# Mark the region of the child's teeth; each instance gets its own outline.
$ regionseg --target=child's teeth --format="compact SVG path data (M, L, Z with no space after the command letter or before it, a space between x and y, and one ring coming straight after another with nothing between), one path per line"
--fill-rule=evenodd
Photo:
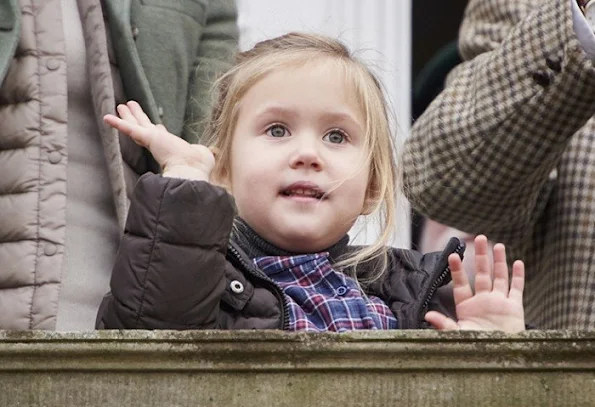
M320 195L319 192L315 191L316 190L298 188L290 191L288 191L287 195L294 195L310 197L316 197Z

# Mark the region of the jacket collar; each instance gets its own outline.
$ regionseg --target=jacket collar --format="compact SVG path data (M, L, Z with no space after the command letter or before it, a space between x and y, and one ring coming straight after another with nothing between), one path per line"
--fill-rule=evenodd
M425 313L429 310L436 310L452 317L456 317L449 311L454 308L452 304L447 304L436 294L439 288L450 282L451 278L448 263L449 254L458 253L462 259L465 248L465 242L453 236L442 251L425 254L411 250L391 248L387 252L388 262L387 271L378 278L363 287L366 294L379 297L386 303L397 318L400 329L417 329L429 327L424 320ZM246 244L239 241L237 231L235 231L229 242L228 251L234 264L253 274L266 278L264 273L254 266L252 260L255 256L246 253ZM358 265L357 276L363 278L379 266L378 259L371 259ZM348 246L346 241L344 245L340 246L340 253L344 254L359 248L354 246ZM260 238L264 242L269 244L268 249L274 246ZM270 255L276 255L269 252L264 252Z
M18 6L18 0L0 0L0 83L3 81L10 62L18 43L20 32L20 14Z
M448 258L450 254L457 253L462 259L466 244L460 238L452 237L442 251L425 254L411 250L393 249L389 251L387 273L377 280L367 286L367 293L381 298L386 303L396 316L402 329L412 329L427 328L424 318L425 313L429 310L436 310L453 317L451 310L454 309L454 304L446 303L436 295L439 288L450 282L451 278ZM374 265L366 264L360 267L365 270Z
M110 9L111 9L115 11L119 11L121 12L126 10L130 10L131 0L101 0L103 4L107 5L109 10Z
M265 256L293 256L305 253L290 252L280 248L267 241L259 235L240 217L235 218L232 239L239 244L247 256L252 259ZM335 262L348 251L349 236L345 235L341 240L330 247L319 252L329 252L331 263Z
M132 32L131 0L103 0L108 16L108 20L109 30L117 60L120 74L122 78L125 93L128 99L135 100L141 104L145 112L154 123L160 123L161 121L158 108L148 80L141 63L142 59L138 52Z
M0 31L8 31L13 29L16 23L17 0L5 0L0 2Z

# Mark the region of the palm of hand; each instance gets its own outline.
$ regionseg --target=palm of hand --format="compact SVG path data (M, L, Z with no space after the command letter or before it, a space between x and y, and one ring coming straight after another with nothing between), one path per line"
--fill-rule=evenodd
M163 125L156 125L151 122L138 103L130 101L125 105L119 105L117 109L120 116L107 115L103 118L106 123L132 138L136 143L148 149L162 168L170 168L178 166L190 167L205 174L207 179L215 164L214 154L205 146L190 144L181 138L169 133Z
M459 329L468 330L502 330L508 332L522 331L524 328L524 311L522 303L506 296L500 292L492 291L478 293L458 304L456 308Z
M146 147L151 153L157 162L164 168L170 168L176 166L187 166L202 170L206 173L210 173L215 164L215 159L213 153L206 147L202 145L193 145L178 137L168 132L163 126L157 125L151 130L154 134L150 136L149 141Z
M448 261L453 281L453 294L455 302L458 322L436 311L431 311L426 314L425 319L438 329L493 330L501 330L507 332L517 332L525 329L523 302L524 274L524 265L520 260L513 263L512 278L509 285L509 275L504 245L500 244L495 245L493 251L493 274L488 254L488 244L485 236L480 235L475 238L475 262L476 268L475 293L472 289L462 265L460 257L455 254L449 256Z

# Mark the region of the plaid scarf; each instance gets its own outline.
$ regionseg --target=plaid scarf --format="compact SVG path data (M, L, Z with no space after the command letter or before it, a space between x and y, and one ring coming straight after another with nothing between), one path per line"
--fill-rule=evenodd
M268 256L255 258L253 263L280 286L288 303L290 313L289 330L323 332L328 331L339 332L368 329L398 329L397 320L386 304L379 298L372 296L364 297L357 283L353 278L334 270L329 261L328 251L323 253L289 256Z

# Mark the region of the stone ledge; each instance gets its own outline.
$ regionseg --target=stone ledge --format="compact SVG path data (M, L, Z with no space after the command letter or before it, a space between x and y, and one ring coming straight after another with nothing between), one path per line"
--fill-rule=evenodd
M338 334L296 334L274 331L103 331L68 333L37 331L0 331L0 406L232 406L374 406L391 405L490 406L595 405L595 332L547 331L528 331L518 335L478 332L440 332L428 331L391 331Z

